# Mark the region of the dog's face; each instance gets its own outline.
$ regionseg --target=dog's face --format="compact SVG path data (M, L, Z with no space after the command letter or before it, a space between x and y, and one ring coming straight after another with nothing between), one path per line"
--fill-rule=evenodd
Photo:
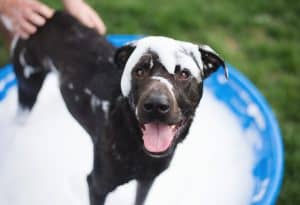
M127 98L139 124L144 151L152 157L162 157L173 153L176 144L184 138L187 133L197 107L202 97L203 80L206 78L220 66L224 66L226 77L227 71L224 62L212 49L207 46L201 46L164 37L148 37L132 43L120 48L116 54L115 60L119 67L124 69L121 81L121 88L123 95Z

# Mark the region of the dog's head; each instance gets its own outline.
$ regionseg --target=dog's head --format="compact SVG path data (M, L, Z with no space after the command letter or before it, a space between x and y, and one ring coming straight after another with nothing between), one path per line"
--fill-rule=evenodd
M126 97L139 123L144 149L147 154L156 157L162 157L171 154L179 141L183 139L187 133L193 118L196 109L202 96L203 80L218 69L221 65L225 70L225 74L227 78L227 70L223 60L210 47L202 45L196 45L191 43L179 41L164 37L147 37L131 43L118 49L115 60L119 67L124 69L122 74L121 85L122 94Z

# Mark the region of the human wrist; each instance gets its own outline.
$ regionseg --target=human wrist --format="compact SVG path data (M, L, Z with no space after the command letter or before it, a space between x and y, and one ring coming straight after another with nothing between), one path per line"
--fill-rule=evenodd
M62 0L64 6L68 6L68 5L80 2L84 2L84 0Z

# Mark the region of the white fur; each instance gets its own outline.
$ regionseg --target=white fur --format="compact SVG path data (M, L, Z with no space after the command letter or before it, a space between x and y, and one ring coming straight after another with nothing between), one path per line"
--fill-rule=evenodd
M35 72L33 67L27 63L27 62L25 58L26 49L23 49L20 54L19 59L20 64L22 65L24 69L23 70L23 74L25 78L28 78Z
M125 66L121 81L121 89L124 96L128 96L131 89L131 74L133 67L137 64L139 60L146 52L151 51L155 52L158 56L160 61L170 74L174 74L176 65L178 65L182 68L188 69L195 78L200 82L202 81L203 64L199 50L199 46L188 42L180 41L165 37L147 37L132 43L136 47L134 51L129 58ZM207 46L207 47L211 50L213 50Z
M16 35L15 35L11 43L10 48L10 55L13 56L15 49L16 46L19 39L20 38Z
M102 109L105 115L105 118L107 121L108 117L109 109L110 105L109 101L103 100L102 101Z
M49 57L47 57L43 59L43 64L46 68L51 70L52 71L57 72L57 68L54 64L53 60Z
M29 78L34 72L35 74L34 68L33 67L28 65L29 66L24 67L23 74L25 78Z
M84 93L88 95L92 95L92 93L90 89L86 88L84 89Z
M154 65L152 57L151 56L150 63L150 69L152 69Z
M22 66L25 67L27 66L27 63L25 59L25 55L26 49L23 49L20 53L19 57L19 61Z
M150 77L152 78L150 79L157 80L166 86L171 94L173 94L171 95L175 98L174 92L174 88L172 84L166 79L162 77L158 76L152 76L154 77Z
M98 108L101 104L101 100L97 97L98 96L92 95L90 99L90 102L91 108L93 112L96 112L97 106Z

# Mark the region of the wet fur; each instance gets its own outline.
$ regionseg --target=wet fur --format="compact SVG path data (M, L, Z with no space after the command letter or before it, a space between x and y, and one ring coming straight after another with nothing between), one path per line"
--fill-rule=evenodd
M145 91L139 88L148 85L134 85L132 91L135 95L123 98L120 88L120 80L124 66L129 54L135 48L126 47L116 54L115 59L116 48L109 43L105 38L94 31L85 27L69 15L63 12L56 12L53 18L48 21L40 30L27 41L19 41L14 51L13 62L18 83L19 102L21 107L29 110L33 107L40 89L48 72L54 69L58 73L61 93L68 109L73 116L90 135L94 146L94 167L87 179L89 187L91 205L101 205L105 203L106 196L118 186L136 178L138 186L135 205L142 205L155 178L169 166L174 153L173 151L164 157L156 158L150 156L144 152L142 135L133 106L136 102L135 96L141 95ZM182 85L174 85L178 87L176 94L178 106L184 108L183 112L186 117L186 125L181 131L176 141L175 146L186 137L192 121L193 114L202 96L202 83L197 84L195 82L182 89ZM156 62L156 71L167 77L160 65ZM29 67L30 73L25 74ZM108 112L103 106L109 107ZM127 53L122 53L125 49Z
M45 59L50 59L59 74L60 90L69 111L90 135L94 145L94 167L92 172L88 177L91 205L97 205L104 204L106 195L120 185L134 179L139 180L139 186L136 204L142 204L148 188L152 183L153 179L169 166L172 156L161 159L153 158L145 154L141 146L141 134L135 117L130 108L127 100L121 96L120 81L122 70L115 65L113 59L116 48L106 41L105 37L99 35L94 31L83 26L66 13L56 12L53 18L33 36L28 41L19 41L14 51L13 62L18 83L18 93L20 106L24 109L31 109L35 102L39 91L48 72L53 69ZM108 120L105 120L105 114L100 104L94 111L91 107L91 94L101 101L105 100L110 103ZM23 54L27 64L31 66L34 70L30 77L24 76L24 67L20 61L20 56L25 49Z

